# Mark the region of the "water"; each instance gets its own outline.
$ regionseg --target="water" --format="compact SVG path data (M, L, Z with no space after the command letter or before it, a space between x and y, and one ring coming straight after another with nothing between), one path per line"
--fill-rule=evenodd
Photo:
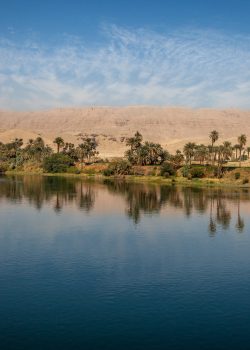
M249 329L250 325L250 194L247 189L199 189L106 182L102 183L83 182L77 178L23 177L0 177L0 349L210 349L248 349L250 341Z

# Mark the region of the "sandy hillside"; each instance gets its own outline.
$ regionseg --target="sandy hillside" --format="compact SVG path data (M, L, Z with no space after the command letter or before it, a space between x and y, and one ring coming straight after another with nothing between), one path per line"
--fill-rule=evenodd
M22 112L0 111L0 141L6 142L18 136L22 138L26 141L30 138L40 135L45 139L48 144L53 145L53 139L57 136L61 136L67 141L73 142L77 145L78 140L81 135L94 135L98 138L100 155L104 157L121 156L126 148L124 138L133 135L134 132L138 130L142 133L145 139L150 141L159 142L166 148L171 151L182 148L184 143L190 140L194 141L198 143L202 142L207 143L209 131L214 129L218 130L221 136L221 140L229 140L235 143L238 135L244 132L250 139L250 111L232 110L194 109L159 107L147 107L140 106L136 107L99 107L75 109L57 109L45 111L27 112Z

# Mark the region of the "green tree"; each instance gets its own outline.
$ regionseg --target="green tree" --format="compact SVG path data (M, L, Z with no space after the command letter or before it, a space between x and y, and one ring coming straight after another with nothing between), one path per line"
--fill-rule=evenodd
M79 144L77 148L76 147L76 152L81 163L82 164L85 160L88 162L90 162L92 158L99 154L99 153L97 150L97 148L98 144L95 138L92 138L88 137L86 138L82 138L83 143Z
M137 131L134 136L135 137L128 138L126 144L128 146L130 146L131 150L136 150L141 146L143 138L141 134Z
M207 158L208 154L209 154L208 149L205 145L201 144L201 145L196 146L195 151L195 159L197 159L200 163L200 164L204 163Z
M238 138L239 150L240 156L239 154L240 162L240 168L241 166L241 162L242 158L241 160L242 151L247 142L247 138L245 134L241 134Z
M214 143L219 139L219 135L218 131L214 130L210 132L209 137L211 141L212 155L214 152ZM214 154L213 160L213 164L215 160L216 159Z
M63 141L62 137L56 137L54 141L52 142L57 145L57 153L59 153L61 148L64 146L64 139Z
M235 144L233 147L233 149L235 152L235 160L238 160L238 150L240 149L240 145L239 144Z
M24 149L24 155L26 160L32 160L37 162L41 162L43 159L51 154L52 154L52 149L47 145L45 145L44 141L41 137L37 137L35 140L31 139L28 142L25 148Z
M70 157L61 153L55 153L43 159L43 168L45 172L52 173L62 173L66 172L69 166L73 165L72 160Z
M195 152L196 144L192 142L188 142L187 145L186 143L183 149L183 152L185 156L187 164L188 162L190 166L191 164L192 159L194 156Z

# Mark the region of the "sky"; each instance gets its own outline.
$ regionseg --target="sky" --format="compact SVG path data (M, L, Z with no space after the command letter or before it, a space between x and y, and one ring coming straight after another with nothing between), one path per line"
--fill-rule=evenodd
M182 106L196 108L250 108L250 0L81 0L64 1L60 0L0 0L0 109L23 110L32 110L65 107L74 107L103 105L108 106L139 105Z

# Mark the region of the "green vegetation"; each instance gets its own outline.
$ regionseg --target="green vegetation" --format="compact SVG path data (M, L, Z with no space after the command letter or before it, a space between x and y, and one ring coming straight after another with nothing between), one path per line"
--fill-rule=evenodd
M130 163L126 160L118 160L120 161L113 162L109 164L107 170L106 168L103 173L105 176L109 176L116 175L114 176L125 175L130 175L131 173L132 167Z
M152 165L161 164L170 157L169 153L163 149L161 145L146 141L145 143L142 143L143 138L141 134L137 131L133 137L127 139L127 145L131 148L125 152L125 156L132 165Z
M56 153L53 152L52 148L45 144L44 140L40 137L38 137L34 140L30 139L25 146L23 140L16 138L12 142L4 144L0 142L0 172L4 172L13 170L17 171L36 172L42 171L50 173L62 173L66 172L73 173L80 173L79 167L82 168L83 164L87 164L95 160L95 158L98 154L96 149L98 145L94 138L81 138L81 142L76 148L74 144L66 142L60 137L55 138L54 143L56 146Z
M54 154L53 154L45 158L43 162L43 168L46 172L51 173L65 173L69 167L73 165L72 162L71 158L67 155L58 153Z
M174 165L170 162L164 162L161 167L161 176L163 176L167 178L170 176L174 176L176 175L176 171Z
M22 139L17 138L6 144L0 142L0 172L12 171L27 173L50 173L54 174L67 173L73 175L82 174L87 176L92 175L117 176L129 176L134 179L141 176L145 179L154 178L153 181L168 180L173 184L193 180L203 183L206 181L213 184L219 178L221 182L232 183L242 178L241 184L245 185L249 183L250 174L242 164L250 158L250 147L246 147L247 137L243 134L237 138L238 142L234 147L228 140L218 144L221 135L214 129L208 136L210 140L208 145L188 142L183 146L183 151L177 150L175 154L171 154L159 144L143 140L143 136L137 131L134 136L126 139L127 150L125 151L124 158L105 162L98 158L98 144L95 137L79 137L79 143L76 147L73 143L66 142L59 136L53 141L56 151L46 144L42 138L30 139L25 145Z

